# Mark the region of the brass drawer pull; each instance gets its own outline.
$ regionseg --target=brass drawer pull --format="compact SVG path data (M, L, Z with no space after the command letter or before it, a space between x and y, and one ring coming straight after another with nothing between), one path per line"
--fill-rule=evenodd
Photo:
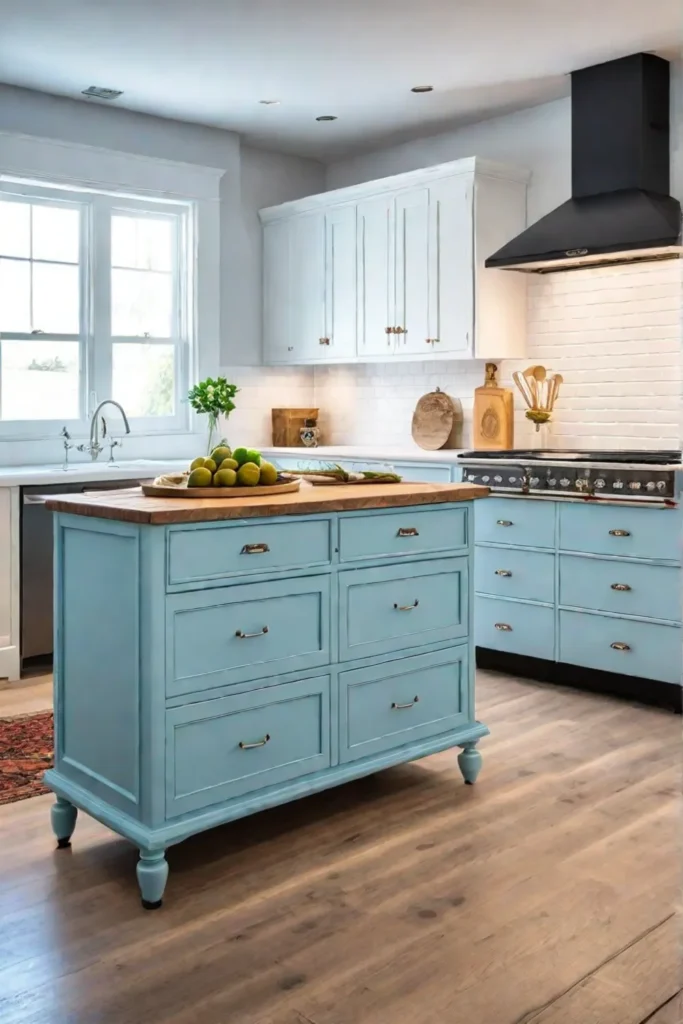
M417 607L418 607L419 601L416 599L412 605L400 606L396 603L394 603L393 609L403 611L410 611Z
M512 627L508 624L504 623L495 623L495 629L502 631L508 632L512 631Z
M242 554L268 553L270 550L268 544L264 543L255 543L253 544L248 544L244 545L241 551Z
M416 528L413 527L409 528L399 528L397 532L397 537L415 537L419 536L419 532Z
M247 750L262 747L266 745L270 740L271 738L269 734L265 734L267 735L262 739L251 743L246 743L242 741L239 742L239 748L243 750Z
M399 710L412 708L415 704L419 702L419 696L416 695L412 702L402 704L394 702L393 701L391 705L391 709Z
M496 575L504 577L511 577L513 573L509 570L502 569L498 569L494 571Z
M396 332L396 328L392 327L385 327L385 332L387 335L392 334Z
M630 646L628 644L621 642L614 642L610 644L611 648L618 651L622 651L627 652L631 650Z
M627 537L631 535L630 531L621 529L613 529L609 531L609 535L616 537Z
M323 338L319 338L319 344L321 345L325 345L329 346L330 344L330 339L326 337L321 337Z
M399 334L403 334L407 333L407 329L399 326L394 328L394 333Z
M504 527L509 527L513 525L512 521L506 520L497 520L497 525Z
M631 591L631 586L627 584L621 583L614 583L611 585L611 589L622 592Z
M268 626L264 626L262 630L258 632L252 633L245 633L241 630L237 630L235 635L237 638L244 639L253 638L261 636L267 634L269 630Z

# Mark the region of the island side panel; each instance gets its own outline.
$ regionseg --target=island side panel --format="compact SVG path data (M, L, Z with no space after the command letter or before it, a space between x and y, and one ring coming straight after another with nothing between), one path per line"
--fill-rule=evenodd
M141 700L139 607L140 581L140 538L138 528L129 524L97 521L73 516L58 516L55 525L55 607L58 611L55 622L55 772L134 818L140 818L140 708Z

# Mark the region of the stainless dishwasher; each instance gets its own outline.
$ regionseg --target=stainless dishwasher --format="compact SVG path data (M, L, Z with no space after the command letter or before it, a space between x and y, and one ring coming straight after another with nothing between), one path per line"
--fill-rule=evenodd
M46 487L34 486L22 488L21 523L21 658L23 667L28 658L51 662L53 647L53 517L45 505L46 498L52 495L94 492L106 490L134 488L139 482L135 480L116 480L108 479L103 481L71 482Z

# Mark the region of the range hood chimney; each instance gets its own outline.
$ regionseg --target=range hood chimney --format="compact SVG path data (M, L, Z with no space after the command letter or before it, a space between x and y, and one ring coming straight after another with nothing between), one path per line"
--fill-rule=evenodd
M572 198L530 227L487 259L485 266L531 272L546 272L588 265L600 265L679 257L681 253L681 210L679 202L669 195L669 62L652 54L640 53L571 73L572 152Z

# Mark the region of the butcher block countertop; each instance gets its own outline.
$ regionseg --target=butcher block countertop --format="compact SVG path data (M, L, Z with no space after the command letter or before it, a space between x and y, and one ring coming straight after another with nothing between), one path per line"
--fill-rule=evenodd
M162 525L290 515L301 515L458 502L487 497L489 488L473 484L412 483L315 486L302 482L299 492L239 499L213 498L198 499L146 497L139 488L98 494L74 494L50 496L45 504L52 511L141 524Z

